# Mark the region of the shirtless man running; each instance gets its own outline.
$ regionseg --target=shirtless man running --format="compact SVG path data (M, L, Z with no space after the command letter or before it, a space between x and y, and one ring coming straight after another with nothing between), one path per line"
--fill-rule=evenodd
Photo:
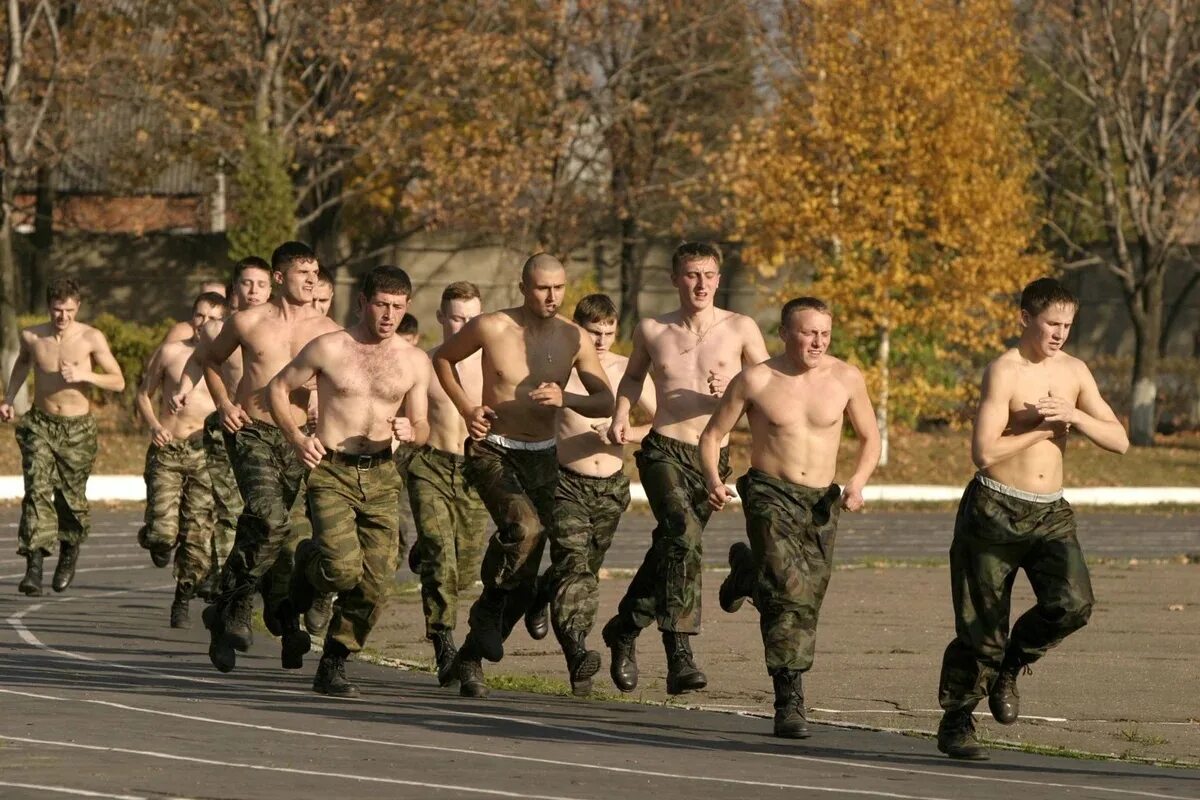
M358 689L345 676L345 660L352 653L359 652L383 610L397 566L396 520L399 516L400 478L392 463L392 440L422 444L428 438L427 397L432 371L427 355L395 334L413 290L406 272L391 266L379 266L367 275L358 301L360 316L354 326L315 338L269 383L271 411L279 429L294 449L297 459L310 469L306 492L313 528L313 538L299 543L290 580L290 600L296 612L307 612L317 593L339 593L312 688L319 693L342 697L358 696ZM315 434L305 434L293 412L292 394L316 378L320 412Z
M623 470L623 446L610 444L605 436L611 419L596 420L564 408L559 410L556 433L559 474L554 505L554 525L550 533L551 564L541 581L550 597L551 625L564 652L573 694L585 697L592 689L592 677L601 666L600 654L587 648L586 637L593 627L599 603L598 574L624 511L630 502L629 481ZM610 351L616 339L618 316L616 307L608 296L594 293L579 300L573 313L574 321L590 336L610 385L619 385L629 359ZM638 405L651 418L656 409L652 384L644 389ZM651 426L643 425L626 431L626 441L640 442ZM582 391L582 385L573 373L566 390Z
M720 601L725 612L737 611L746 596L752 597L759 614L767 670L773 679L775 699L774 735L789 738L807 737L802 675L812 667L818 614L830 579L834 541L840 510L857 511L863 507L862 491L880 457L880 434L861 371L828 354L833 318L826 304L813 297L800 297L783 305L780 332L786 352L745 370L731 382L699 440L709 504L717 511L724 507L731 495L719 471L720 444L745 412L751 429L751 468L738 482L750 546L740 541L730 549L730 573L721 586ZM843 491L834 481L844 417L848 417L860 441L856 467Z
M268 382L316 336L339 330L339 326L313 308L311 298L318 271L317 259L309 247L299 242L288 242L275 249L271 261L274 282L282 292L270 302L236 313L202 354L204 375L221 417L238 484L245 506L239 520L233 549L223 568L218 597L204 612L203 619L210 632L209 658L217 669L226 673L236 666L236 651L246 652L252 643L251 615L255 588L281 557L290 566L296 544L289 515L303 482L305 468L272 418L266 395ZM311 642L286 598L273 608L264 608L264 619L282 633L282 663L285 668L299 668ZM229 397L218 369L240 347L243 360L243 375L234 400ZM308 390L293 391L288 399L297 425L306 422ZM190 375L185 375L177 398L191 391ZM283 580L276 572L272 580Z
M689 639L700 631L702 534L712 510L706 501L698 447L699 438L732 376L745 366L759 363L769 357L761 333L752 318L715 307L714 301L720 278L721 252L710 243L684 243L672 254L672 282L678 291L680 309L641 321L633 332L633 351L619 387L615 415L607 436L614 445L629 442L629 410L640 398L647 373L652 377L658 403L651 429L636 456L640 478L657 523L650 547L618 608L601 633L612 654L610 669L614 684L623 692L633 691L638 681L635 644L641 630L657 622L667 654L668 668L666 688L670 695L705 688L707 680L695 663ZM721 477L728 476L728 450L721 449Z
M432 643L440 685L449 685L455 678L451 667L457 648L452 634L457 624L458 595L477 580L488 516L480 496L464 477L464 448L468 435L466 423L438 380L430 382L428 404L430 432L427 444L415 453L407 465L407 491L417 534L412 560L420 577L426 638ZM442 329L443 343L454 336L481 313L481 294L475 285L466 281L449 284L444 290L436 317ZM456 363L455 372L469 403L474 407L482 404L481 350ZM436 357L441 345L429 350L430 357Z
M174 324L168 331L160 343L159 348L169 343L187 341L196 334L190 318ZM219 294L224 300L227 292L227 287L219 281L207 280L202 283L198 294L213 293Z
M950 553L950 568L956 635L944 652L938 696L944 712L938 731L937 749L953 758L986 759L988 754L976 739L972 710L986 696L995 721L1007 725L1018 719L1017 674L1090 620L1093 599L1090 578L1078 540L1073 510L1062 497L1064 456L1068 432L1073 428L1103 449L1124 454L1129 444L1126 432L1102 396L1086 363L1062 351L1079 305L1075 297L1057 280L1042 277L1023 288L1020 307L1021 335L1016 345L986 367L972 439L972 458L979 471L967 487L959 506ZM1025 569L1037 602L1009 628L1011 591L1017 569Z
M37 596L42 592L43 560L57 539L59 543L59 558L51 586L62 593L73 579L80 550L90 531L89 507L85 487L97 454L97 424L90 412L89 390L93 387L115 392L124 390L124 377L104 335L98 329L75 320L81 304L81 289L72 278L52 279L46 295L51 320L20 331L20 347L0 408L0 421L9 422L14 418L13 402L33 367L35 382L33 408L23 416L15 431L21 453L25 489L18 532L18 554L26 557L27 570L18 587L21 593Z
M136 406L152 432L146 456L144 473L147 495L144 524L138 534L138 543L149 551L155 566L166 567L178 539L181 547L176 558L176 590L170 613L171 628L186 628L189 624L189 603L198 585L208 576L212 544L214 497L207 459L203 446L204 420L215 408L205 383L196 384L180 412L171 413L168 400L176 394L185 366L198 344L198 331L208 322L223 319L226 305L224 296L212 292L201 294L194 303L191 321L193 336L188 340L163 344L151 358L136 395ZM161 389L161 398L157 412L152 397Z
M592 418L610 415L614 399L590 338L557 312L565 291L566 274L561 262L547 254L535 254L524 263L519 287L524 300L522 306L477 316L437 350L432 363L440 383L466 424L471 438L466 447L465 477L477 490L497 527L484 555L481 571L484 590L469 614L470 631L454 661L462 696L485 697L488 691L483 679L481 659L497 662L503 657L503 642L535 597L537 572L552 514L558 467L555 451L556 410L565 407ZM466 391L454 368L477 351L482 351L482 402L476 402ZM577 371L587 394L564 391L573 369Z

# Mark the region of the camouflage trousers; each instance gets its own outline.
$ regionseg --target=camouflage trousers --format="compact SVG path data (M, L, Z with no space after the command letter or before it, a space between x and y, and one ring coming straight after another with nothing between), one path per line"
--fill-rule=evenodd
M473 621L482 609L503 607L502 631L505 638L534 601L537 594L537 578L547 533L553 525L552 512L558 473L556 449L524 450L509 448L484 440L467 442L464 474L469 484L474 487L498 529L489 540L483 557L480 574L485 589L472 607L469 619Z
M267 606L274 610L288 595L288 581L292 570L296 544L312 536L302 492L305 470L278 427L259 421L253 421L234 434L225 433L225 440L244 505L238 521L234 545L222 569L218 603L222 608L253 593L261 582Z
M813 663L818 615L830 580L836 531L839 518L841 489L835 484L825 489L801 486L752 468L736 483L746 518L746 528L753 555L753 573L744 576L734 575L732 579L746 587L759 613L767 672L773 675L783 671L808 671Z
M407 483L409 466L412 460L421 449L408 443L397 443L393 450L393 462L400 481L399 499L400 513L397 520L397 528L398 550L402 556L408 550L407 527L404 513L404 509L408 499Z
M464 456L425 446L412 458L408 465L407 488L414 521L423 610L427 637L437 630L453 630L456 626L459 593L471 586L478 577L480 560L488 520L487 511L475 490L464 481Z
M1089 575L1077 537L1074 512L1063 498L1044 503L1013 497L982 484L977 478L968 484L958 508L950 554L950 568L956 635L944 653L939 686L939 702L946 711L973 708L987 693L1006 656L1019 667L1034 662L1070 634L1087 624L1094 601ZM1036 604L1019 618L1009 634L1011 592L1018 570L1023 568L1036 596Z
M691 634L700 632L701 617L702 534L712 512L707 502L707 491L701 470L699 448L651 431L644 439L636 456L639 475L657 524L652 534L652 543L618 607L618 612L626 626L643 629L657 622L660 630ZM722 448L718 467L723 481L729 476L728 448Z
M85 541L90 531L90 518L86 487L98 450L96 421L91 414L64 418L33 407L16 426L15 435L21 453L24 489L18 533L18 553L24 555L39 549L49 555L57 541L78 545Z
M203 439L214 503L214 523L208 558L209 569L219 573L233 546L236 533L237 522L244 505L238 488L226 444L220 413L215 411L205 419Z
M351 652L360 651L384 608L397 565L396 521L398 517L401 480L388 453L369 465L353 465L340 454L331 453L309 474L306 493L317 557L306 562L304 575L317 592L338 594L326 639L339 642Z
M144 523L138 535L138 543L145 548L169 548L179 543L175 561L175 577L181 585L195 587L206 578L212 566L211 559L214 503L206 455L198 438L193 440L175 440L161 446L152 443L147 450L144 473L147 495Z
M621 516L630 503L629 478L621 472L605 477L591 477L560 467L553 512L554 524L550 532L550 566L542 580L551 596L551 621L556 634L560 640L572 633L589 633L593 628L599 603L598 573L616 532Z

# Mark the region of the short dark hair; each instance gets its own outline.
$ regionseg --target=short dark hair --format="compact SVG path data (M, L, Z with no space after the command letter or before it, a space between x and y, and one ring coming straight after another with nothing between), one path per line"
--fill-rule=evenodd
M468 281L458 281L450 284L444 289L441 296L440 307L444 312L451 301L458 300L481 299L481 294L477 285Z
M677 275L684 265L697 261L709 259L714 260L719 270L723 261L722 254L718 246L710 242L683 242L675 250L672 255L671 266L672 275Z
M306 244L296 241L289 241L280 245L273 251L271 259L271 270L283 272L297 262L318 261L317 257L313 250Z
M373 268L365 277L362 290L364 296L369 299L378 293L393 294L399 294L411 298L412 294L412 283L407 273L398 267L390 265L383 265Z
M406 313L402 318L397 326L396 333L400 335L415 335L419 333L419 321L412 313Z
M1059 281L1053 278L1045 277L1034 280L1025 286L1021 295L1020 308L1035 317L1051 306L1056 305L1065 305L1077 308L1079 304L1076 296Z
M201 303L206 303L212 306L217 307L225 308L227 303L226 297L216 292L210 292L200 293L194 301L192 309L193 314L197 311Z
M792 314L805 310L814 310L832 316L831 308L823 301L813 296L802 296L790 300L785 303L781 311L780 323L785 329Z
M617 309L611 298L604 294L597 293L588 295L579 300L574 309L573 316L575 323L581 325L592 323L616 321L618 317Z
M565 267L559 259L551 254L544 252L539 252L532 255L524 262L521 272L521 283L527 285L531 279L533 272L539 269L560 269L565 271Z
M263 271L270 275L271 271L271 266L263 259L257 256L248 256L241 259L234 265L232 281L235 285L247 269L258 269Z
M317 284L326 284L332 287L336 286L332 274L323 267L318 266Z
M71 278L65 277L58 277L51 280L46 289L46 301L48 306L57 301L73 299L78 302L82 302L82 294L78 282Z

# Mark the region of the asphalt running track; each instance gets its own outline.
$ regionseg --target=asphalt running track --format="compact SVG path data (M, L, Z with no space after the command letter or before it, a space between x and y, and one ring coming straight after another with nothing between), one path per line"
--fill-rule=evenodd
M279 669L277 645L263 633L229 676L211 670L196 602L192 630L173 631L164 624L172 590L168 571L154 569L128 533L100 521L87 548L75 583L67 594L25 599L14 592L24 564L12 554L0 559L0 798L207 798L411 797L420 798L765 798L823 797L936 798L1200 798L1200 772L996 751L987 763L959 763L940 757L928 739L821 725L803 742L784 742L769 736L769 720L734 715L497 692L487 701L467 700L437 686L432 676L352 662L351 675L365 693L359 701L330 700L310 692L315 656L296 674Z

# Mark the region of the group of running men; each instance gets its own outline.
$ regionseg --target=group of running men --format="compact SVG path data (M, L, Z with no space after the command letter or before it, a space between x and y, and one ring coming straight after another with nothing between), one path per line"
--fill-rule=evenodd
M722 258L714 244L686 242L674 252L670 271L680 308L637 324L629 359L612 352L618 313L607 295L580 299L571 321L559 315L568 277L559 259L532 255L520 269L520 306L482 314L479 289L464 281L445 287L437 314L443 341L426 353L415 345L409 277L399 268L381 265L367 274L357 297L357 320L345 330L326 315L334 286L307 245L288 241L270 259L243 258L226 293L205 291L149 362L136 401L153 435L146 457L147 508L139 540L157 566L166 566L178 542L171 626L186 628L191 597L202 594L211 662L225 673L251 645L254 593L262 593L264 624L280 639L282 667L299 669L315 635L325 636L313 689L342 698L359 695L344 668L378 621L403 549L402 496L407 491L417 534L409 562L420 575L423 612L440 682L467 697L487 697L482 664L501 660L506 638L521 619L536 639L554 630L575 695L588 695L602 656L586 644L598 612L599 570L630 497L623 448L637 442L636 467L657 525L643 562L602 633L615 686L630 693L639 681L635 642L643 628L658 626L667 657L666 692L677 695L707 686L690 644L700 629L703 530L712 513L740 495L749 541L734 544L719 595L722 610L735 613L748 597L758 611L768 673L774 679L776 736L807 737L802 675L812 666L818 614L829 580L839 513L862 509L864 488L878 461L881 442L863 374L830 354L832 309L812 296L788 301L779 318L783 352L771 358L755 321L715 305ZM1079 303L1061 283L1044 277L1023 288L1018 343L986 367L971 446L977 472L960 502L950 554L956 636L944 652L938 749L955 758L987 758L975 735L972 709L986 697L995 720L1008 725L1018 718L1017 674L1089 619L1093 598L1070 507L1062 498L1063 455L1071 428L1109 451L1124 452L1129 441L1084 362L1062 351ZM28 561L20 592L41 594L43 558L59 543L53 589L67 589L90 524L84 485L96 455L96 424L88 409L91 388L121 391L125 380L101 332L75 319L82 298L74 281L58 278L48 290L50 322L25 329L0 416L12 421L14 397L33 368L34 405L16 427L25 480L18 550ZM744 414L751 430L750 469L729 487L728 435ZM833 482L846 418L860 443L854 470L843 487ZM1008 630L1012 578L1024 568L1037 602ZM478 578L482 583L461 648L454 639L459 594ZM551 566L538 576L547 540ZM635 405L651 423L631 424ZM488 515L497 529L483 547Z

